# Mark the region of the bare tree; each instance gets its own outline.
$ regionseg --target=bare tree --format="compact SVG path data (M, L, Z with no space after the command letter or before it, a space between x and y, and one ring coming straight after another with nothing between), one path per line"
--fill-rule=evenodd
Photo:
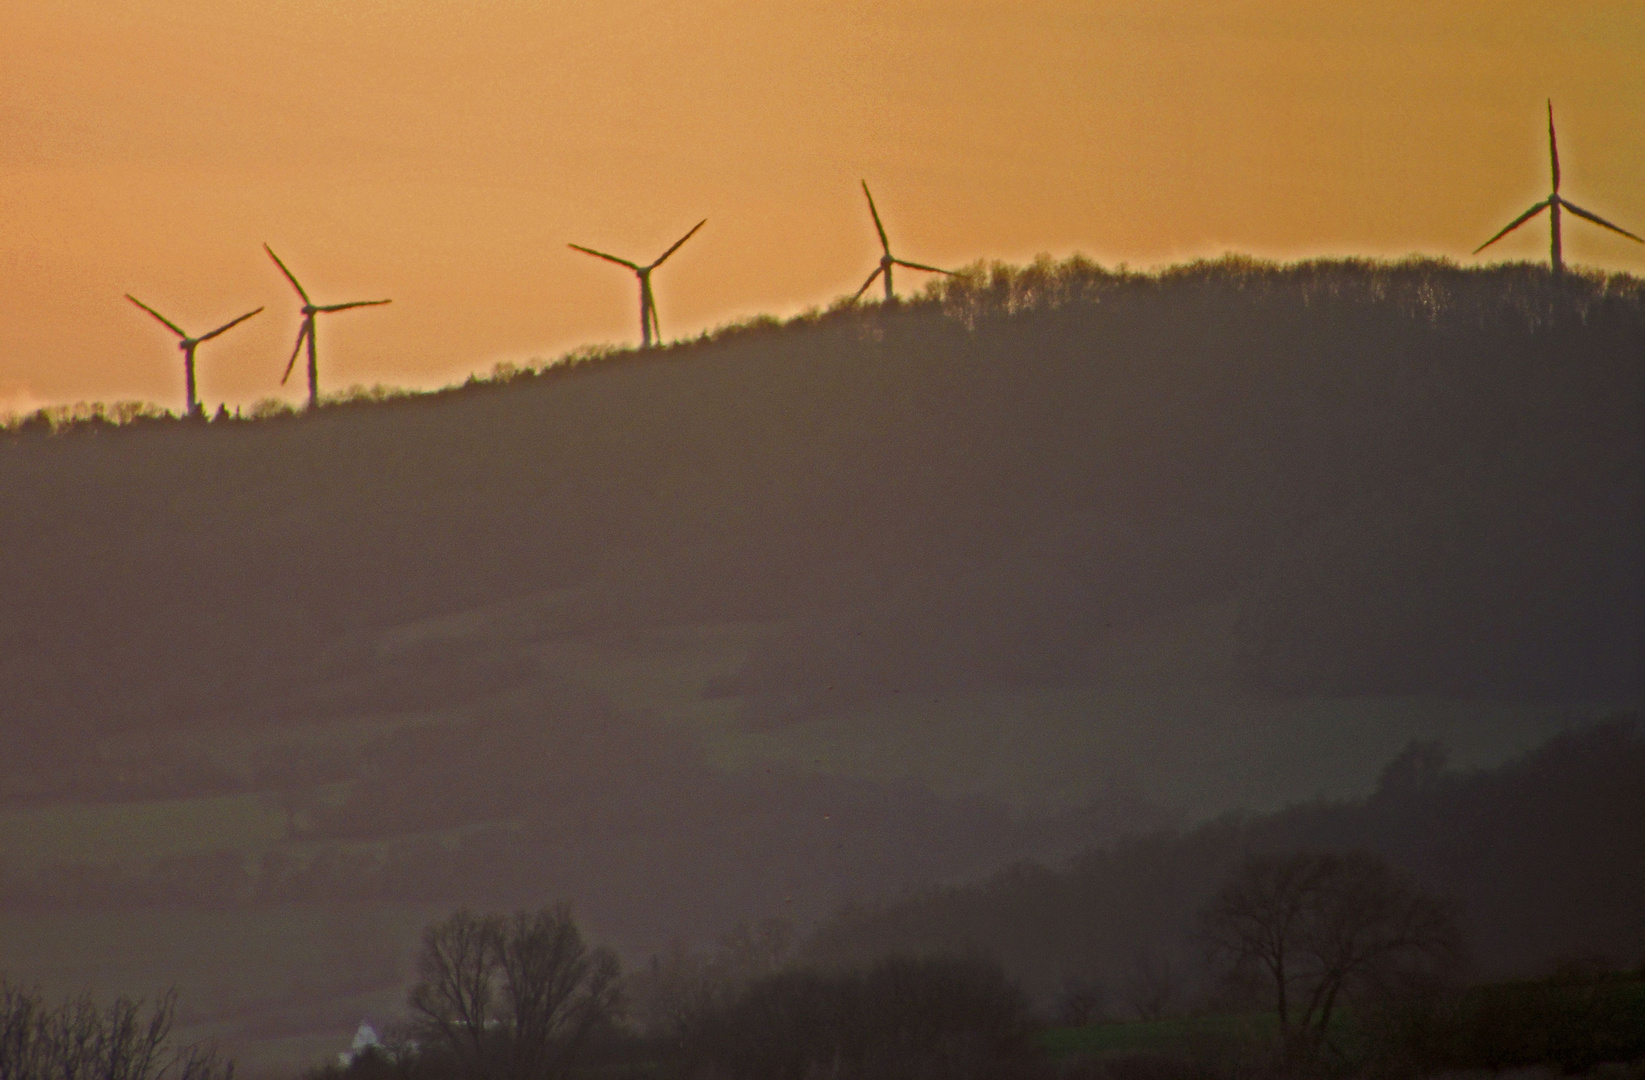
M1459 937L1450 905L1412 889L1375 854L1301 853L1247 859L1202 913L1202 923L1213 958L1225 962L1234 973L1255 974L1270 986L1286 1055L1313 1055L1320 1050L1343 995L1358 986L1385 985L1405 970L1447 962L1459 953Z
M507 1033L511 1080L535 1080L564 1076L593 1028L614 1013L617 1004L618 964L615 955L604 949L589 949L574 922L568 905L562 903L552 909L516 913L507 923L498 951L505 999L502 1020Z
M419 980L409 995L419 1034L447 1050L467 1077L484 1078L492 1075L487 1033L495 1021L495 979L503 930L500 916L479 915L464 909L425 929L418 965Z
M474 1080L555 1080L566 1075L590 1033L617 1009L618 964L614 953L585 944L566 904L533 912L521 911L510 917L459 911L425 931L418 980L409 1000L418 1019L417 1032L452 1055L461 1074Z
M149 1009L143 1001L121 995L105 1008L88 994L52 1008L38 991L13 987L0 980L0 1080L233 1080L233 1062L220 1063L213 1048L205 1044L177 1044L171 1039L177 1001L175 991L161 995Z
M741 1080L861 1080L927 1078L962 1080L1019 1074L1031 1056L1032 1024L1027 996L997 963L975 956L887 956L863 970L836 970L794 967L755 980L714 1010L697 1032L681 1073Z

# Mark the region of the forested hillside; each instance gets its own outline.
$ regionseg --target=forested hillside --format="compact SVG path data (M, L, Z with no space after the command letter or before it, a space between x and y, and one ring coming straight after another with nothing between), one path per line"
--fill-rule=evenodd
M613 595L572 605L583 619L646 626L784 618L795 625L717 690L823 702L885 691L1082 678L1102 662L1094 643L1193 605L1240 596L1233 677L1257 685L1319 692L1425 692L1593 700L1639 693L1642 294L1635 280L1579 281L1560 307L1536 268L1466 271L1435 263L1266 266L1230 260L1147 277L1074 266L962 281L928 302L820 317L468 390L273 421L205 426L155 424L10 439L4 447L6 702L16 718L115 731L159 719L235 716L254 723L317 710L316 685L349 669L352 635L485 603L599 582ZM504 670L440 678L419 676L446 694L510 681Z
M1136 275L1077 262L974 270L917 300L752 324L646 353L599 352L435 394L334 403L309 414L199 422L25 419L0 439L0 930L15 975L146 988L174 981L246 1038L293 1039L344 1026L403 990L405 935L451 905L573 901L593 933L635 952L773 913L807 925L848 900L890 897L925 883L972 880L1025 855L1049 860L1123 835L1371 788L1380 767L1411 739L1445 738L1463 767L1491 765L1641 696L1645 283L1511 266L1468 271L1442 262L1267 264L1231 259Z

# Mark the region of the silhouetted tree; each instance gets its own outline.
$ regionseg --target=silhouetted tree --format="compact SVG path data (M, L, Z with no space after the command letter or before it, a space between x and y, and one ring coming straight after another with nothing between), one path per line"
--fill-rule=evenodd
M1414 967L1435 966L1459 955L1459 935L1450 905L1419 892L1400 879L1379 856L1368 853L1303 853L1249 858L1215 896L1201 916L1212 957L1227 963L1233 972L1254 974L1268 984L1280 1022L1283 1050L1289 1056L1314 1056L1321 1048L1344 994L1361 985L1387 986Z
M233 1080L233 1062L220 1062L213 1048L205 1044L177 1044L172 1037L177 998L174 991L162 995L147 1009L143 1001L121 995L105 1008L88 994L54 1007L37 990L14 987L0 979L0 1080Z
M496 973L503 930L500 916L479 915L464 909L425 929L418 964L419 980L410 994L410 1005L418 1020L416 1027L424 1040L441 1046L452 1055L461 1071L470 1076L488 1076L488 1034L495 1022Z
M614 953L585 944L566 904L533 912L520 911L509 917L459 911L426 930L418 963L419 981L410 995L418 1034L451 1055L461 1076L502 1080L554 1080L567 1075L590 1034L617 1011L618 963Z
M499 951L504 993L503 1023L509 1050L509 1076L514 1080L534 1080L565 1075L591 1032L616 1012L619 965L615 954L603 948L588 948L571 917L569 906L562 904L553 909L516 913L506 924Z

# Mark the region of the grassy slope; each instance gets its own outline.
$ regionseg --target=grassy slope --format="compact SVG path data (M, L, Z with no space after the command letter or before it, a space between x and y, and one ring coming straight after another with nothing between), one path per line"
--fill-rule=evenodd
M1077 266L969 279L933 302L826 317L431 397L330 408L313 417L19 435L0 446L0 718L8 968L58 981L168 982L232 1005L222 987L271 985L239 1021L282 999L262 962L207 943L216 976L193 975L182 944L157 949L142 972L76 961L74 920L158 919L150 939L178 942L165 920L218 920L248 938L324 940L325 911L353 902L423 913L454 902L518 903L569 893L597 928L638 948L775 909L814 919L842 899L974 876L1023 853L1053 853L1165 820L1363 789L1409 737L1444 736L1463 764L1490 764L1639 689L1641 288L1633 280L1581 281L1558 312L1536 271L1352 264L1279 269L1235 262L1140 279ZM358 970L403 970L405 933L317 967L340 987Z

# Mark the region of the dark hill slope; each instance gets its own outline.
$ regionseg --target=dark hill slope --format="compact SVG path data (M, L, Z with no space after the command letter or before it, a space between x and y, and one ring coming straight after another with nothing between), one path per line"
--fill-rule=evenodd
M159 719L271 718L302 710L353 634L496 600L598 580L610 587L598 617L614 627L784 617L795 624L720 690L798 698L959 684L1080 679L1105 628L1156 621L1173 608L1239 594L1238 679L1298 691L1435 693L1584 700L1637 696L1640 689L1641 377L1645 354L1645 301L1637 281L1576 281L1570 309L1555 309L1536 270L1465 271L1437 264L1261 266L1234 261L1141 278L1072 266L1000 287L959 283L943 301L831 316L492 386L296 419L200 427L172 424L11 440L0 447L2 695L14 728L122 728Z

